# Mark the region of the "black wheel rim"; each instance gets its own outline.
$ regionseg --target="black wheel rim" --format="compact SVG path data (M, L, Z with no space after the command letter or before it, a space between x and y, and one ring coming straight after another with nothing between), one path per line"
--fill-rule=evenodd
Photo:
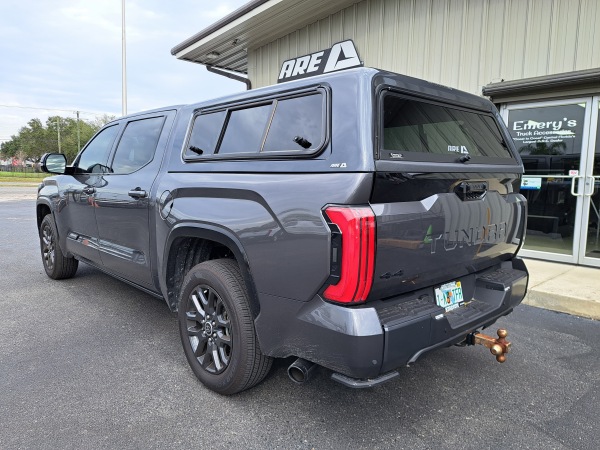
M42 251L43 261L45 266L49 271L53 270L55 262L55 241L53 231L49 225L45 224L42 229L41 239L42 247Z
M193 290L188 300L186 315L187 319L187 329L190 344L195 357L203 369L212 374L222 373L229 366L232 349L231 327L228 313L224 303L220 297L210 286L200 285Z

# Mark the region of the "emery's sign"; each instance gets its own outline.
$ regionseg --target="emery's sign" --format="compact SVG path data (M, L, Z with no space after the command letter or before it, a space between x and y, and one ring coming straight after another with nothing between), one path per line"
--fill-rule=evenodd
M331 48L289 60L283 62L278 79L278 82L288 81L350 68L362 66L363 64L359 57L352 39L334 44Z
M553 156L579 154L582 147L585 116L585 104L574 104L569 104L510 110L508 118L508 127L512 138L521 156L531 155L536 156Z

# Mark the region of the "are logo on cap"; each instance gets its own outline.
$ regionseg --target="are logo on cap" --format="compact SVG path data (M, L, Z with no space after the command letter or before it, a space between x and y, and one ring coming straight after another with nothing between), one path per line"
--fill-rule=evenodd
M288 81L308 77L355 67L361 67L363 64L359 57L355 46L352 40L347 40L334 44L331 48L295 58L283 62L277 82Z

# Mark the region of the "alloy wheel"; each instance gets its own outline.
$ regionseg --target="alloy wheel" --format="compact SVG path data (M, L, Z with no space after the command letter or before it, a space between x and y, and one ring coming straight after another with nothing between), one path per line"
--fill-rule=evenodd
M232 348L231 323L229 319L229 315L224 303L219 295L210 286L200 285L193 290L188 301L186 315L188 336L194 355L204 370L212 374L220 374L229 366Z
M42 250L44 263L47 269L51 271L53 270L55 262L55 240L54 236L53 231L49 225L46 223L42 229L42 234L41 238L42 242Z

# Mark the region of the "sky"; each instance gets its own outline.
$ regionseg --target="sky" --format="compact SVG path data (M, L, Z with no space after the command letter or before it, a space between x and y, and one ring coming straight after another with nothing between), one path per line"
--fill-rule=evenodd
M1 0L0 5L0 143L6 141L31 119L37 117L44 122L49 115L57 115L75 117L74 111L81 111L81 118L91 120L104 113L120 117L122 109L121 56L121 0ZM249 0L180 0L169 2L162 0L125 0L126 10L127 100L127 112L131 113L169 105L191 103L245 90L245 84L206 71L204 66L176 59L170 52L173 47L245 4Z

